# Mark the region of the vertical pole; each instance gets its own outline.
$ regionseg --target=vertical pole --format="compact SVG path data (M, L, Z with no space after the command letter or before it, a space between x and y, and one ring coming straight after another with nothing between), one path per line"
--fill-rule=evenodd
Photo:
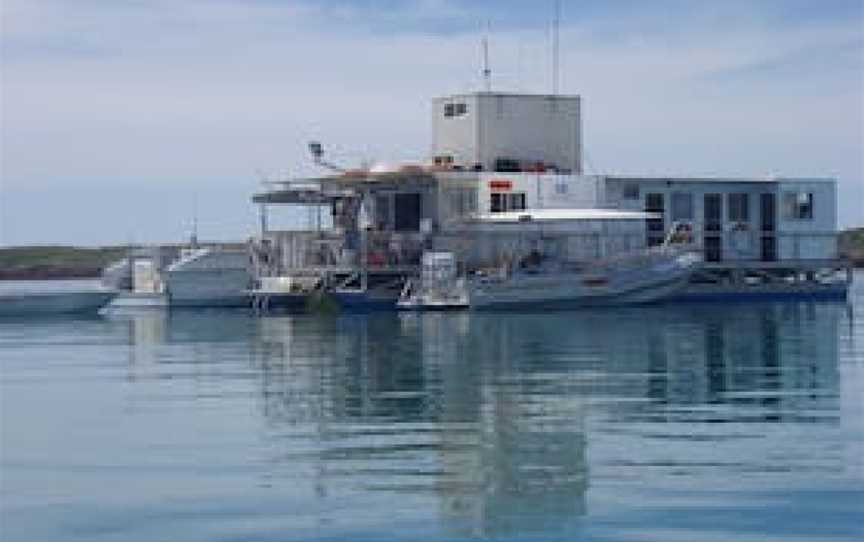
M484 79L484 86L486 93L491 92L491 70L489 66L489 55L488 38L490 23L487 21L486 33L483 38L482 43L483 65L483 69L482 71Z
M262 239L266 233L268 228L267 219L267 211L266 204L263 203L260 205L259 212L261 235Z
M559 37L560 15L560 0L555 0L554 11L553 31L552 72L552 94L557 95L559 91Z
M366 228L359 224L359 218L358 221L358 226L360 227L361 245L361 290L365 293L368 288L368 237ZM361 195L360 204L361 209L365 198L365 194ZM358 210L358 219L359 215L360 210Z

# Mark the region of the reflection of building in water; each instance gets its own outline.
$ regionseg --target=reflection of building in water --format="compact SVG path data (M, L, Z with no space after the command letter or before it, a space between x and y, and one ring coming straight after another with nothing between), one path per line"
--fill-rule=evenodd
M545 372L542 366L534 368L521 366L517 360L524 360L525 325L532 323L523 319L496 319L494 325L486 326L486 318L473 316L470 335L455 342L453 333L424 333L423 340L430 343L429 349L439 349L441 377L441 457L443 473L439 487L442 513L452 528L465 534L494 535L564 528L576 517L584 514L588 480L583 411L579 398L567 393L566 375ZM534 337L542 341L542 333Z
M587 483L584 428L579 400L570 396L558 375L508 363L507 356L521 338L516 329L494 325L475 326L477 315L468 314L374 315L331 319L270 317L261 319L261 340L254 356L263 376L264 415L275 428L315 432L308 440L291 439L292 447L312 450L317 498L352 490L396 492L403 496L438 495L442 514L451 528L464 533L506 533L559 526L584 512Z
M398 493L402 499L437 497L440 514L447 528L461 534L495 535L540 530L567 530L585 512L588 477L586 417L603 429L591 433L592 446L601 453L591 464L595 476L616 475L624 462L644 477L643 461L676 459L668 438L688 439L694 430L726 439L699 447L688 441L686 454L698 451L722 467L723 459L710 455L720 442L737 450L733 426L708 423L832 422L836 412L838 325L844 311L841 305L800 304L694 305L534 314L428 314L348 316L339 318L269 317L256 320L258 340L251 343L252 357L262 378L264 414L284 450L281 457L288 471L302 449L301 460L313 463L318 497L354 491ZM626 440L656 446L651 450L619 449ZM762 430L754 425L749 438L760 438ZM644 436L646 429L656 433L657 438Z
M633 391L644 397L670 405L714 404L725 403L756 407L754 421L777 421L787 416L803 417L808 407L826 399L824 390L835 390L837 385L838 327L843 308L835 304L793 303L789 304L725 305L667 309L659 322L645 320L632 323L642 331L631 335L636 344L625 347L621 356L611 356L626 365L617 368L632 372L634 361L644 358L642 365L648 377L634 380ZM714 410L711 416L734 415L734 411Z

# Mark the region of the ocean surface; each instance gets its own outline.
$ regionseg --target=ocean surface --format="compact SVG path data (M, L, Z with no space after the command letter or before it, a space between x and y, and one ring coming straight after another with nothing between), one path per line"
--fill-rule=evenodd
M15 541L574 540L597 541L859 541L864 539L864 275L858 273L849 303L715 303L563 312L254 316L243 312L145 310L92 317L0 321L0 541Z

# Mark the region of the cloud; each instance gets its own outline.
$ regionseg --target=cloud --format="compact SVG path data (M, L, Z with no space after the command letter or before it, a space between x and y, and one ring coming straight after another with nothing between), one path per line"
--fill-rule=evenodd
M189 187L255 188L257 169L290 171L298 175L314 172L306 156L305 142L316 137L329 145L334 158L347 163L376 158L423 158L429 149L430 97L479 88L479 40L484 20L492 19L491 47L494 87L503 90L546 92L550 87L550 9L531 2L396 1L384 2L335 1L303 2L206 0L127 2L96 0L5 0L2 4L2 191L5 200L20 192L73 184L84 193L102 186L159 187L168 198L179 183ZM838 175L843 187L864 182L862 48L864 18L857 3L837 2L815 14L806 2L651 3L563 2L561 89L584 96L586 149L597 170L632 173ZM37 231L24 213L14 214L17 231ZM237 198L237 216L248 211L246 198ZM844 220L864 222L848 208ZM97 205L124 205L128 202L102 200Z

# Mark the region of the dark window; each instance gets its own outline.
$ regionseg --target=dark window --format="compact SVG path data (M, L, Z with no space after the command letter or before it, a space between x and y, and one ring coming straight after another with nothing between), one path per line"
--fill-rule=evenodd
M672 218L673 221L693 221L693 195L688 193L673 193L671 202Z
M813 219L813 194L802 192L786 192L784 195L784 218L789 219Z
M661 245L665 237L665 228L664 213L665 209L664 200L664 195L659 193L648 193L645 198L645 211L661 215L657 218L653 218L646 221L646 230L647 228L646 242L648 246Z
M490 212L494 213L512 211L518 211L525 210L526 206L526 197L525 193L492 193L490 199Z
M444 105L444 117L453 117L462 116L467 114L467 104L463 102L458 102L456 103L448 103Z
M727 196L728 201L727 205L728 209L728 220L731 222L749 222L749 198L747 193L734 193Z
M760 206L761 230L767 232L776 230L776 196L772 193L764 193L760 195Z
M525 193L514 193L510 195L509 210L516 211L525 210Z
M720 194L705 194L704 199L704 229L707 231L720 231L722 228L722 198Z
M389 229L390 223L390 197L387 195L379 195L375 197L375 226L380 230L385 230Z
M710 236L712 237L705 237L703 242L704 244L704 255L705 261L712 262L718 262L722 260L722 252L721 237Z
M490 212L494 213L506 211L506 200L505 198L506 194L500 193L492 193L490 200Z
M761 239L761 257L762 261L777 261L776 238L772 236L763 236Z
M518 160L516 160L504 157L500 157L495 160L494 169L498 172L517 172L521 171L521 166Z
M622 194L623 199L630 200L638 200L640 197L640 192L639 185L634 183L628 183L623 185Z
M394 198L394 229L397 231L419 231L420 227L421 207L421 195L416 193L409 193L405 194L396 194Z

